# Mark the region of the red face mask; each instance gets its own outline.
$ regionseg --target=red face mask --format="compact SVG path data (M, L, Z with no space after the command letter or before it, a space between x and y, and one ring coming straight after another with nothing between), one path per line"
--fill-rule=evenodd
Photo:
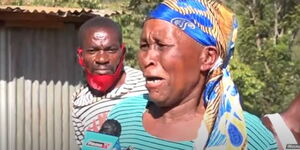
M115 72L113 74L103 75L92 74L86 67L86 64L85 66L81 53L82 55L83 50L80 48L77 49L78 59L79 64L83 67L86 73L86 79L90 87L102 93L106 93L117 83L121 76L123 69L124 66L123 63L125 55L125 47L123 43L121 47L122 53L122 57L121 55L120 61L117 67Z

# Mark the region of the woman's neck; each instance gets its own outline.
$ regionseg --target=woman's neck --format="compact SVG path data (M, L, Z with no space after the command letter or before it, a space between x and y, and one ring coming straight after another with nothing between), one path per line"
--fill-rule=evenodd
M158 107L154 104L150 105L148 111L144 113L143 120L143 124L146 131L150 134L156 137L167 140L174 141L187 141L192 140L196 138L198 134L198 130L202 122L205 110L203 103L201 101L198 105L193 99L181 104L171 108L164 108ZM202 100L197 100L200 101Z
M199 115L204 115L205 110L204 105L204 103L199 96L188 99L184 100L183 102L175 106L171 107L160 107L153 104L148 108L150 114L155 118L165 123L169 123L175 121L184 121L191 120L194 116Z
M149 103L146 111L143 116L143 125L146 131L150 134L156 137L167 140L174 141L187 141L195 139L198 135L198 131L201 125L205 111L204 103L201 97L201 94L203 89L203 85L204 81L196 85L194 89L185 98L181 99L179 103L175 105L171 105L168 107L162 107L154 103Z

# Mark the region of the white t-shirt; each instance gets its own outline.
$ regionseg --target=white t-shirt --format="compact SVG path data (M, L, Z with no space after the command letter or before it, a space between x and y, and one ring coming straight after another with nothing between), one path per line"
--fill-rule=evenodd
M292 146L292 144L297 144L297 142L293 134L287 126L286 124L280 115L281 114L276 113L274 114L269 114L265 115L266 118L267 116L272 124L274 132L276 133L281 144L283 148L284 149L288 149L289 145Z

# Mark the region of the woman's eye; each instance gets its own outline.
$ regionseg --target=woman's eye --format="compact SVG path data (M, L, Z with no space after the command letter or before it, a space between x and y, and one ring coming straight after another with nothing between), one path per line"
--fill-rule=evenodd
M158 46L161 47L165 47L167 45L160 43L158 43Z
M142 50L146 50L146 49L148 46L148 44L143 43L145 44L140 44L140 49Z
M166 44L161 43L157 43L159 49L163 49L167 47L169 46Z

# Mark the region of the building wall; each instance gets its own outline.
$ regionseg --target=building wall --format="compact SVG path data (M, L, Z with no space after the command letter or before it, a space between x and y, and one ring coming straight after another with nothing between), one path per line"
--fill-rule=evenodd
M80 68L76 61L76 30L73 25L67 25L62 29L48 29L26 28L5 28L0 26L0 150L76 150L78 148L74 141L73 131L71 117L71 98L74 91L79 88L79 84L82 78L82 73Z

